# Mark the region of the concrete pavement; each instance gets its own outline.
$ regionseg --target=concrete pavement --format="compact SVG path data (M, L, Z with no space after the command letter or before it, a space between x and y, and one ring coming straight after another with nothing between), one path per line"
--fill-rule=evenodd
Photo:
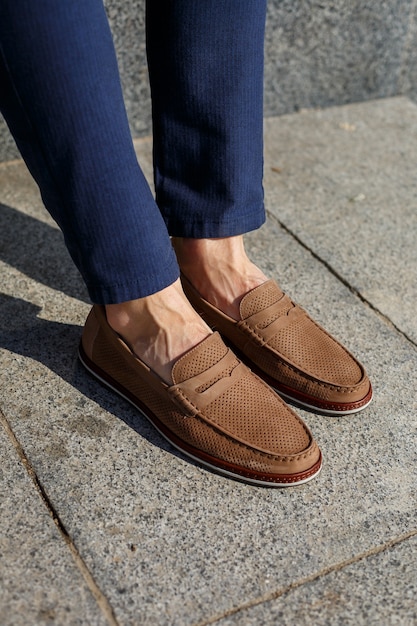
M0 299L1 443L0 488L0 625L57 624L167 625L350 624L417 624L417 510L417 397L417 321L415 313L417 294L417 105L402 97L266 119L265 124L265 186L268 221L261 230L246 237L251 257L363 361L374 384L375 400L367 410L352 417L330 418L299 411L312 429L323 451L325 464L319 477L306 485L283 490L253 488L210 473L180 456L127 404L86 375L77 360L78 339L89 305L85 289L65 249L61 235L43 207L37 189L20 160L0 164L0 261L2 284ZM146 174L151 177L151 140L137 141L138 156Z

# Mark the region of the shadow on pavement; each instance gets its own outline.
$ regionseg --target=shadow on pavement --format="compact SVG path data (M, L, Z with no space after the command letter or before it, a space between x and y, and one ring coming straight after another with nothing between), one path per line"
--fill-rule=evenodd
M0 259L37 282L84 302L90 302L87 291L81 277L71 259L65 246L63 236L60 230L23 213L16 209L0 203Z
M131 428L151 443L181 458L186 458L169 444L150 424L147 419L125 400L101 384L88 373L79 362L77 357L78 347L82 329L78 326L45 320L38 317L41 308L21 299L0 293L0 348L37 361L48 368L86 397L98 404L103 410L122 420ZM7 388L3 388L3 393L7 394ZM33 386L30 393L34 393ZM194 464L191 460L186 460Z

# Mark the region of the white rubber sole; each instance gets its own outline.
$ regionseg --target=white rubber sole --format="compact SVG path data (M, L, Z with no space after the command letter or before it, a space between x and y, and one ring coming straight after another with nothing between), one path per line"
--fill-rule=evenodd
M340 416L352 415L360 412L366 408L370 405L373 399L372 396L367 403L359 407L354 409L344 410L335 410L320 408L314 405L306 403L291 396L274 387L273 386L274 391L279 395L285 400L293 405L298 407L320 415L337 417Z

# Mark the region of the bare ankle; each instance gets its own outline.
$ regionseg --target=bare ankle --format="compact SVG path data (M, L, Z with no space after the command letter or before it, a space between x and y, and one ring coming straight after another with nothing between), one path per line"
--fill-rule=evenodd
M229 263L232 267L238 265L248 260L244 246L243 235L220 238L184 238L176 237L172 238L172 243L178 259L184 264L191 264L196 262L199 264Z
M215 239L199 239L173 238L173 244L181 270L202 296L225 313L236 319L239 319L239 305L242 298L247 292L265 282L267 278L261 270L248 259L245 249L242 235L232 237Z
M171 371L174 363L180 356L199 343L212 332L192 308L185 296L178 280L167 288L144 298L113 305L106 305L106 312L108 323L125 341L136 355L168 383L171 383Z

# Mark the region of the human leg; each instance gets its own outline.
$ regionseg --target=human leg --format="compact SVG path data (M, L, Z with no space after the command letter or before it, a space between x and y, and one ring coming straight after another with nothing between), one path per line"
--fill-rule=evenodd
M101 6L94 0L81 4L41 1L36 4L16 0L2 3L0 13L2 52L2 109L23 155L41 189L45 204L62 228L66 243L88 286L92 299L107 306L94 305L85 326L80 349L81 362L94 374L131 401L177 448L221 472L257 484L281 486L306 482L321 470L321 453L306 426L269 388L256 378L206 326L187 303L177 280L178 270L167 235L136 164L125 117L114 58Z
M197 291L207 300L235 320L240 320L239 306L243 295L267 281L266 275L247 257L242 234L225 238L173 238L173 244L183 275L188 278Z
M307 316L301 316L299 307L289 302L277 285L272 286L261 270L251 263L245 252L241 234L260 225L255 223L262 215L262 99L264 2L241 3L213 0L202 6L184 1L175 3L176 15L172 18L174 5L166 0L149 2L149 15L164 14L162 29L157 30L153 21L148 30L153 37L149 50L151 83L153 91L155 158L155 178L158 202L171 235L181 269L187 280L183 281L189 298L211 326L219 329L235 348L239 349L266 380L287 397L309 408L336 415L354 412L368 405L372 395L371 386L362 366L339 344ZM205 26L210 22L217 26L211 31ZM168 55L168 45L174 49L173 55ZM246 315L242 311L242 301L246 304Z
M178 268L165 225L136 159L125 112L113 44L101 0L87 0L81 3L41 0L36 4L20 0L4 1L0 8L0 105L23 156L41 191L45 205L62 229L68 249L87 285L92 302L109 305L108 321L159 374L169 379L171 362L208 335L209 330L194 312L183 295L178 282ZM189 332L185 335L172 330L186 324Z
M263 55L266 0L249 0L243 3L232 0L209 0L205 2L149 0L147 6L148 61L152 94L156 199L171 235L196 238L233 236L259 227L265 220L262 189L263 151L262 131L263 127Z
M86 0L82 2L40 0L36 3L24 0L5 0L0 5L0 105L21 153L40 188L45 205L62 229L69 252L84 278L93 302L104 304L121 302L148 295L168 286L178 278L178 269L165 226L136 159L126 116L112 39L101 0Z

